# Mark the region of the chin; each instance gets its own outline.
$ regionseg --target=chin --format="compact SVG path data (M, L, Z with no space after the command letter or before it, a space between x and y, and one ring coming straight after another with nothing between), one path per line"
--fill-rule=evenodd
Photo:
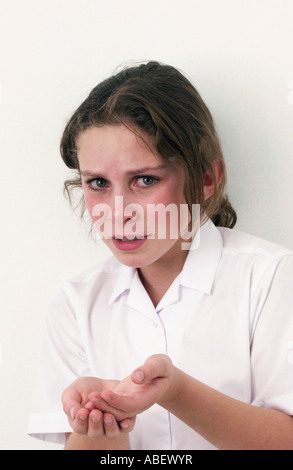
M141 268L149 264L149 261L145 260L143 260L141 256L136 256L135 254L125 255L123 256L119 255L117 257L117 253L113 253L117 260L121 262L122 264L132 268Z

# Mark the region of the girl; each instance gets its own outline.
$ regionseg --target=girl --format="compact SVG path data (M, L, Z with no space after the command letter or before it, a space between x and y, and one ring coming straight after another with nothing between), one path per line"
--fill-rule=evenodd
M29 433L56 442L65 442L68 449L293 449L293 314L293 255L288 249L233 230L237 217L225 193L226 174L223 156L211 114L192 84L175 68L154 61L123 70L98 85L70 119L63 134L60 151L65 164L76 171L77 177L64 183L67 194L77 187L83 189L82 210L88 210L105 243L114 255L105 263L66 283L52 305L48 321L43 366L37 392L36 407L31 417ZM178 226L181 207L189 207L188 216L183 221L183 229L174 237L171 229ZM200 208L199 219L192 216L195 203ZM148 213L150 207L158 208L151 222ZM166 229L166 236L159 236L162 219Z

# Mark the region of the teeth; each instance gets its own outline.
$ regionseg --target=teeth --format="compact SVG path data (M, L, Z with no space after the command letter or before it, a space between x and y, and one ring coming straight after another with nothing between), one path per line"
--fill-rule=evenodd
M144 236L140 237L129 238L125 238L121 239L123 238L118 238L119 241L132 241L142 239L144 239Z

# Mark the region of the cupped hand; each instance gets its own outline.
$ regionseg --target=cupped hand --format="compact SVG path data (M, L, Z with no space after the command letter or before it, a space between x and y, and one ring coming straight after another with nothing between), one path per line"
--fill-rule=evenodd
M93 377L83 377L77 379L68 387L64 391L62 395L62 400L64 412L66 413L71 427L74 432L78 434L87 435L93 439L104 436L111 438L118 437L120 432L129 432L134 428L135 418L121 420L118 423L116 419L111 413L104 413L98 409L89 401L88 396L93 392L100 392L118 387L119 381L113 380L104 380Z
M113 388L109 389L105 389L100 392L95 391L89 394L89 398L93 406L106 413L111 413L118 421L131 418L144 411L162 399L166 399L175 369L169 357L165 355L153 355L145 361L145 363Z

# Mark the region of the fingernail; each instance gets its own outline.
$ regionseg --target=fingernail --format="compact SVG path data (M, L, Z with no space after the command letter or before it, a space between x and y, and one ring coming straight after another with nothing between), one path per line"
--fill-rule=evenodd
M129 428L129 423L120 423L121 428L125 429Z
M92 397L94 398L91 398L91 401L96 404L99 403L100 403L101 399L100 401L100 398L96 397Z
M101 418L100 415L95 415L92 417L92 421L95 423L99 423Z
M106 392L104 393L103 391L101 394L102 399L106 401L108 404L111 400L112 399L110 394Z
M113 422L112 418L108 417L106 417L105 419L104 417L104 422L105 424L110 426L110 424L111 426Z
M73 421L75 419L74 412L74 407L73 407L71 408L70 409L70 413L69 411L70 415L70 416L72 419Z
M80 413L79 418L80 420L85 421L87 418L87 414L83 414L85 413L81 414Z
M137 371L135 375L135 378L137 382L143 382L144 378L144 373L141 371Z

